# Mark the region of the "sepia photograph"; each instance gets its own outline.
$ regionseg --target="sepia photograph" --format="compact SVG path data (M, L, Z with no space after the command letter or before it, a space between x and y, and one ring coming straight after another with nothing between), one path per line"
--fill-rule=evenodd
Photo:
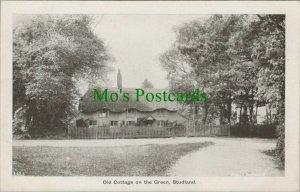
M271 13L211 13L171 14L155 13L151 14L97 13L17 13L11 15L11 82L7 81L11 89L10 119L4 120L11 125L11 154L10 176L20 181L27 178L56 178L99 177L98 183L107 186L126 186L145 185L195 187L191 190L198 190L197 185L206 185L197 178L254 179L285 179L289 174L287 170L287 106L287 74L287 15L281 12ZM299 132L295 131L297 145L293 150L299 147ZM299 186L299 172L294 172L297 176ZM299 129L299 121L297 126L292 129ZM1 79L1 87L5 83ZM135 188L125 188L130 191Z
M130 176L276 176L284 175L284 147L285 39L285 15L109 15L48 15L15 15L13 33L13 135L16 143L13 147L13 174L44 175ZM93 101L94 88L102 94L106 88L114 93L120 89L134 96L137 88L142 88L139 95L145 90L151 94L166 91L172 91L184 93L199 89L207 94L207 103L191 102L183 97L184 102L157 101L141 97L141 101L109 101L105 100ZM117 75L113 73L118 66Z

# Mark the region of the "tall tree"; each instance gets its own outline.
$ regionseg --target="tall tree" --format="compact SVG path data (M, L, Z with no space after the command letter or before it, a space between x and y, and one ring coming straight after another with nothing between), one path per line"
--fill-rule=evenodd
M259 20L254 24L256 28L255 32L253 32L257 37L253 44L254 46L252 52L252 58L260 67L258 74L258 97L264 100L269 103L269 107L275 109L275 113L277 121L276 124L278 124L277 129L278 136L279 138L277 144L277 152L283 165L285 161L285 92L285 15L258 15Z
M177 38L172 49L164 53L161 60L162 64L167 71L170 82L174 81L178 84L179 81L190 78L195 82L194 86L199 87L208 94L208 102L207 104L209 108L218 108L218 114L220 119L220 123L224 123L224 117L230 123L232 101L240 107L241 121L244 123L253 123L254 117L254 108L263 105L268 105L268 110L275 111L277 122L272 122L278 124L280 128L279 137L282 138L278 144L279 148L284 149L282 140L284 139L284 112L285 56L285 15L214 15L204 21L197 20L189 22L177 27ZM285 150L279 150L281 154ZM207 108L204 112L208 113Z
M22 107L26 121L25 126L29 131L35 128L46 128L50 129L63 124L73 112L75 100L78 94L75 85L76 81L82 78L91 79L105 75L108 69L107 63L110 58L101 39L96 36L91 29L92 20L89 16L75 15L40 15L29 18L26 22L16 23L13 30L13 85L14 91L13 100L14 112Z
M215 15L203 22L201 21L194 21L184 24L176 29L177 39L173 48L173 51L178 53L173 59L163 60L163 66L172 66L180 71L178 75L185 79L188 77L193 80L195 88L199 88L200 89L208 94L208 103L202 106L204 114L202 121L205 124L209 106L214 105L219 108L220 120L222 124L225 116L230 122L231 107L232 99L236 90L235 82L232 78L233 74L231 56L228 52L228 46L227 44L231 36L232 31L236 30L236 25L241 24L238 17L230 16L224 17L219 15ZM175 70L170 67L166 68L171 73ZM190 69L188 70L182 70L182 65L189 66L184 68ZM162 58L165 58L169 55L167 51ZM169 61L169 64L164 64Z

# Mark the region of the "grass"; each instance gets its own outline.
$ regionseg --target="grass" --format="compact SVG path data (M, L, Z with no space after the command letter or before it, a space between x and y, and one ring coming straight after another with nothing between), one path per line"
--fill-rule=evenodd
M266 155L271 156L273 161L274 161L277 166L276 168L281 169L279 170L284 170L284 167L280 160L276 154L276 149L272 149L268 150L265 150L261 152L264 153Z
M124 146L110 147L46 147L42 146L32 147L13 147L13 172L20 172L26 175L37 176L167 176L167 170L182 156L199 149L214 144L211 142L203 142L201 143L167 144L163 145Z

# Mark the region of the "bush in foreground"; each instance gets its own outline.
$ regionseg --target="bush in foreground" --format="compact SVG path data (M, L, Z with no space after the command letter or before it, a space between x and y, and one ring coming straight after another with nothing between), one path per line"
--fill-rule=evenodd
M285 129L284 124L280 124L282 125L277 126L276 131L277 131L278 139L276 146L276 156L280 161L282 167L284 167L285 163Z

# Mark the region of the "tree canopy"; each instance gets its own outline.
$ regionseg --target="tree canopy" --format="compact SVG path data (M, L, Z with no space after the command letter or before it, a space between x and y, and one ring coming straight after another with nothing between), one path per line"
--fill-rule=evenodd
M104 77L109 68L108 63L110 58L102 40L94 34L91 28L93 21L91 17L80 15L37 15L29 18L26 22L16 23L13 29L13 104L14 112L21 108L25 111L26 129L37 128L51 128L65 123L74 111L75 98L79 95L75 85L77 80L82 79L95 79L92 77Z
M279 126L284 127L284 107L285 63L285 15L214 15L205 20L196 20L182 24L176 28L176 40L171 48L161 55L160 59L163 67L167 71L171 89L190 89L199 88L208 95L208 101L206 105L200 106L203 110L202 121L205 125L207 116L218 114L221 123L231 123L232 113L232 104L235 104L240 110L240 122L244 124L253 124L255 120L254 108L265 104L270 111L270 122ZM280 136L284 138L284 129L281 129ZM273 112L273 117L271 114L271 109Z
M204 21L196 20L184 24L176 28L177 39L171 49L161 55L161 62L163 67L167 71L171 89L198 88L207 93L209 101L208 105L219 108L220 118L227 117L230 122L231 110L230 105L234 102L244 109L244 122L253 121L252 117L248 119L247 111L250 109L250 116L253 116L253 107L262 103L272 103L272 107L282 105L284 89L284 16L280 15L214 15Z

